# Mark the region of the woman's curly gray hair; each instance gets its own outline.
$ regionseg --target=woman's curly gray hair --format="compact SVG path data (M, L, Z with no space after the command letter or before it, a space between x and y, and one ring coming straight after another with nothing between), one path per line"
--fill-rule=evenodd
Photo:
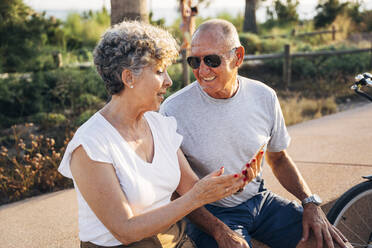
M124 87L121 77L122 72L125 68L131 70L135 75L139 75L144 67L157 64L164 65L168 65L178 57L178 46L175 40L170 33L163 29L146 23L135 21L124 21L107 30L104 34L94 50L94 63L98 72L103 80L110 95L116 94L122 91Z

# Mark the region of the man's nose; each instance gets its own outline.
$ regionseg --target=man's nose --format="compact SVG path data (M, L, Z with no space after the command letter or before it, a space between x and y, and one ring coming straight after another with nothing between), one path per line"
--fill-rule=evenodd
M205 64L203 60L201 60L199 70L199 74L204 75L208 75L210 72L210 67Z

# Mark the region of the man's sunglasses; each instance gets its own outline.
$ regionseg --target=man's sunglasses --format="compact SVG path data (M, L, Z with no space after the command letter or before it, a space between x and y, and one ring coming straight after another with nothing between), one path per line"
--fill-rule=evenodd
M222 61L220 55L212 54L211 55L207 55L202 58L206 66L207 65L209 67L216 68L220 66ZM201 58L196 56L189 56L187 59L187 61L189 65L192 69L196 69L200 67L201 62ZM237 50L235 49L237 48L233 48L230 52Z

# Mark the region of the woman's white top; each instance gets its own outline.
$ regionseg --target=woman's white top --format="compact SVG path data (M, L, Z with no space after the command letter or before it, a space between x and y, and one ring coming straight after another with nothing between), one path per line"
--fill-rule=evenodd
M169 203L171 195L176 189L180 180L180 170L178 161L177 152L182 141L182 136L176 133L177 125L176 120L172 117L165 117L155 112L148 112L144 115L150 127L152 133L154 145L154 156L152 162L149 163L140 158L120 134L98 111L85 123L77 130L74 136L67 146L66 151L58 170L63 175L73 179L70 169L71 154L77 147L82 146L91 160L112 164L114 168L121 187L130 205L134 215L138 215L153 209L160 207ZM100 221L96 216L82 196L74 180L74 184L77 194L79 213L79 236L82 241L89 241L95 244L105 246L113 246L121 244Z

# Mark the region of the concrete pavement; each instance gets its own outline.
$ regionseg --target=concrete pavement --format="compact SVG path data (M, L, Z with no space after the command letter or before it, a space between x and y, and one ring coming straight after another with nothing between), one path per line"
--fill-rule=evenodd
M349 188L362 180L361 175L372 174L372 103L361 107L318 119L291 126L289 131L292 138L292 142L288 150L313 192L319 194L325 202L324 209L327 210L336 198ZM0 247L9 248L36 248L79 247L77 219L77 204L75 190L66 190L33 198L0 207ZM266 186L275 192L291 199L296 199L285 191L275 179L269 168L265 168L264 175Z
M22 201L6 205L0 207L0 248L68 248L79 247L77 217L78 219L76 194L74 190L70 189L27 199Z
M292 138L288 152L296 163L306 181L309 185L312 191L320 195L325 204L324 208L328 211L328 206L344 192L352 186L362 181L361 175L372 174L372 104L367 104L361 107L327 116L322 118L305 122L289 127L289 132ZM295 200L275 179L270 169L264 170L264 177L267 187L279 194Z

